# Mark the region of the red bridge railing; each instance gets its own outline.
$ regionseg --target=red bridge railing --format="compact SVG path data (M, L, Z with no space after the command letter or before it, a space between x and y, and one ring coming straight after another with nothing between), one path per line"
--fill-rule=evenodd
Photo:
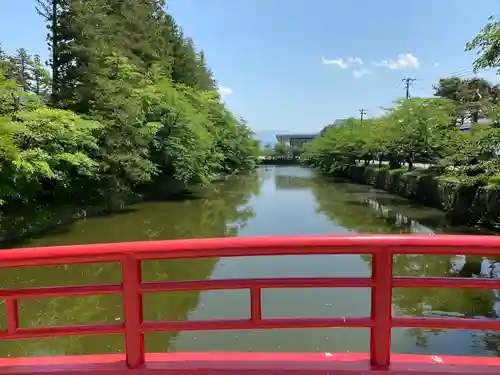
M0 332L0 340L7 340L75 335L110 334L123 334L125 338L125 360L129 369L142 368L145 361L144 332L200 330L232 330L328 327L363 327L371 329L370 364L372 371L389 369L391 358L390 347L391 329L397 327L493 330L500 330L500 321L458 318L392 317L392 287L415 288L432 287L500 289L500 280L494 279L392 277L393 254L451 254L500 255L500 236L482 236L357 235L349 236L250 237L245 238L203 239L104 244L4 250L0 252L0 268L14 268L68 264L120 262L122 270L122 284L10 289L0 289L0 298L5 301L7 328ZM149 260L212 257L299 255L313 254L370 254L372 258L372 276L367 278L360 277L338 278L265 278L188 281L142 282L141 261ZM303 288L308 287L369 287L372 291L371 315L367 317L281 318L264 318L262 314L261 291L265 288ZM196 290L218 290L223 289L250 289L250 319L226 319L207 321L143 321L142 293ZM122 294L125 322L117 324L97 324L35 328L20 328L18 305L19 299L48 297L101 295L104 294ZM490 364L500 365L500 361L484 360ZM0 363L0 373L4 372L4 364ZM14 364L24 365L20 358ZM13 370L12 363L8 362L8 368ZM498 373L500 367L493 366Z

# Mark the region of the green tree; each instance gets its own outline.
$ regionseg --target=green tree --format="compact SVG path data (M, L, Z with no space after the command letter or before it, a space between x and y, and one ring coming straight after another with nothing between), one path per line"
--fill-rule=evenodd
M13 76L14 80L18 83L21 89L27 92L31 91L31 82L33 78L31 72L29 68L32 63L31 57L28 54L27 50L23 48L19 48L16 52L12 58L13 64Z
M17 111L24 110L31 110L39 107L40 101L38 97L28 92L22 91L19 83L11 79L7 79L5 73L0 69L0 116L11 115Z
M52 71L52 77L51 100L54 105L58 104L60 97L59 89L60 79L60 75L72 65L73 61L71 55L68 51L71 46L71 42L77 34L72 31L70 0L36 0L37 4L36 9L38 13L45 20L47 31L47 42L49 50L51 54L49 61Z
M274 146L274 152L276 156L276 157L285 158L290 154L291 150L291 148L289 144L282 142L277 142Z
M304 147L304 158L314 165L325 171L329 171L338 166L352 165L358 160L364 160L367 165L370 160L378 159L380 164L383 157L388 157L392 168L399 168L402 162L407 162L410 170L417 157L424 157L443 158L453 152L454 145L459 139L459 129L454 125L455 108L452 102L446 99L431 99L414 98L407 100L398 100L393 108L387 109L384 117L361 121L353 119L346 120L343 126L328 126L322 136L318 137Z
M0 73L2 76L2 78L0 78L0 81L7 80L13 80L13 76L14 74L13 72L14 68L12 59L7 55L3 49L1 43L0 45Z
M451 152L449 140L457 134L458 130L453 120L455 114L453 105L450 101L443 99L431 99L413 98L409 100L401 100L396 103L396 106L389 111L389 125L387 130L390 140L387 145L387 151L391 154L397 155L407 162L410 170L413 168L413 164L416 156L433 157L437 158L445 156Z
M37 0L37 9L45 20L49 32L47 38L51 52L51 75L44 69L38 55L31 61L27 50L19 50L14 59L0 52L0 153L3 157L0 168L0 199L5 203L4 208L15 212L18 205L85 204L106 202L114 197L147 191L146 187L161 188L164 181L182 182L186 184L207 184L218 173L232 173L255 166L258 149L253 133L243 119L235 117L222 102L204 54L195 50L194 42L185 36L171 15L164 11L165 2L156 0L95 0L81 1L59 0ZM51 100L43 102L50 92Z
M434 86L435 91L434 95L452 100L455 104L457 109L457 119L463 126L465 118L470 118L472 123L477 123L479 118L484 115L486 109L489 104L498 100L498 88L482 78L475 78L463 79L456 77L439 79L437 86Z
M474 62L473 67L476 72L482 69L491 68L496 68L500 70L500 21L496 20L491 16L487 24L466 46L466 51L476 51L478 56Z
M39 55L35 55L35 57L31 60L29 65L30 75L32 80L31 87L31 91L37 95L43 98L47 98L50 92L51 80L49 72L44 68L41 62Z

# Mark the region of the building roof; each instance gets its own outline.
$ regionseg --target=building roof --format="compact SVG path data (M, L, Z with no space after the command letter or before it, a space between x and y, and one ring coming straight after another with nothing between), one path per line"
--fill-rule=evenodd
M310 133L308 134L276 134L276 138L279 139L312 139L318 136L318 133Z

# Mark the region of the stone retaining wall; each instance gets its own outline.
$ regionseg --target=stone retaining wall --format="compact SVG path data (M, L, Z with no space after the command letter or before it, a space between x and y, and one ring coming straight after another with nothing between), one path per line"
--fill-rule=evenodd
M496 229L500 228L500 187L493 186L473 187L464 186L455 181L439 179L431 175L426 175L421 172L413 172L382 170L368 166L350 166L342 168L336 168L333 173L340 177L346 177L357 183L368 184L380 189L396 194L423 204L445 211L448 219L453 223L472 226L479 225Z

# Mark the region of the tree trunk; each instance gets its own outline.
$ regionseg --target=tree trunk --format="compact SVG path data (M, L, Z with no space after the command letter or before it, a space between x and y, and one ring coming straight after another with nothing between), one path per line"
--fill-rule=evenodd
M402 166L401 165L400 159L395 156L395 155L390 154L388 155L389 161L390 169L398 169Z
M57 12L57 0L52 0L52 4L51 19L52 22L51 27L51 34L52 64L52 85L51 100L53 105L56 105L58 100L58 84L59 80L58 57L57 34L58 17Z
M413 170L413 156L412 154L408 156L406 160L408 164L408 169L409 171Z

